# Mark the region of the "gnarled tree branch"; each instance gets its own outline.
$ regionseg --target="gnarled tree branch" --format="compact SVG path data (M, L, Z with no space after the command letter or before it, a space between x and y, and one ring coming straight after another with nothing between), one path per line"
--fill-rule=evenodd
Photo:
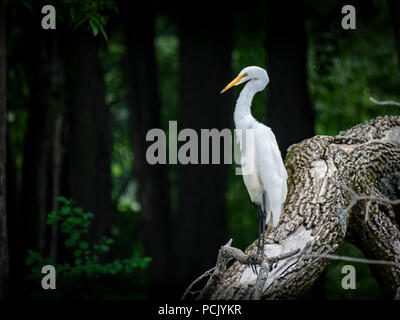
M257 277L246 263L245 257L256 251L256 241L243 252L224 257L224 252L228 252L227 245L221 248L216 267L208 282L200 294L198 299L291 299L299 297L313 284L345 239L359 247L367 259L384 260L391 263L375 264L371 268L384 295L393 299L400 284L400 218L398 200L400 196L400 116L387 116L375 119L347 130L334 137L326 136L317 136L303 141L291 147L285 161L289 176L288 187L288 195L279 226L270 231L266 239L265 257L285 256L294 251L302 252L289 258L276 261L273 270L267 262ZM226 271L226 264L233 255L237 261Z

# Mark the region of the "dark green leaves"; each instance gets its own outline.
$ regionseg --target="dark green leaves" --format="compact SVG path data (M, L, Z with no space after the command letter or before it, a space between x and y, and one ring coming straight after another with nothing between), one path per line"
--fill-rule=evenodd
M64 4L68 5L69 11L69 17L72 22L74 29L76 29L82 26L86 26L87 29L91 30L95 37L100 32L107 41L109 40L105 31L105 27L109 19L109 14L112 12L118 12L115 2L111 0L64 0Z
M67 286L70 279L79 279L82 277L91 281L102 275L116 275L120 273L131 273L136 270L145 269L151 261L151 258L142 256L136 252L130 258L124 259L116 259L108 263L103 263L104 257L110 250L114 243L114 239L103 235L99 243L91 244L85 240L85 236L89 231L90 221L94 216L92 213L84 211L82 207L77 206L73 200L61 196L57 198L60 204L60 209L49 214L47 220L47 224L51 225L57 223L59 224L60 230L66 237L64 244L72 254L72 260L68 263L59 264L51 258L45 258L39 253L31 250L30 249L24 263L32 269L27 279L38 279L42 278L41 269L43 265L48 264L55 266L57 273L57 281Z

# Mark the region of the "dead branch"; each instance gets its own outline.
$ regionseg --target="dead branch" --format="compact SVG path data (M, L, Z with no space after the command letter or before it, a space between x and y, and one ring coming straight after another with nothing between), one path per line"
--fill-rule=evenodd
M263 289L272 265L278 261L286 259L295 259L300 257L304 259L326 259L340 261L369 264L400 266L400 264L393 261L378 260L328 254L318 254L312 255L300 253L300 249L277 256L268 258L260 256L256 263L260 268L254 287L252 297L253 300L260 300L263 292ZM199 300L203 291L208 291L216 285L214 282L220 279L222 270L226 270L226 264L232 259L233 259L244 265L249 265L249 256L239 249L231 246L232 240L231 238L228 243L221 247L218 257L216 266L207 271L190 284L182 296L181 300L185 299L189 293L194 294L199 293ZM192 287L201 280L211 275L211 277L202 291L196 292L191 291ZM311 262L312 264L315 260Z
M379 101L375 99L372 97L370 97L369 100L374 103L380 105L387 105L400 106L400 103L395 101Z
M209 292L213 288L214 288L227 268L227 263L232 259L244 265L250 265L249 260L250 255L246 254L241 250L231 246L232 242L231 238L227 244L221 247L218 256L216 266L206 272L193 281L185 291L181 299L184 300L189 293L194 293L192 290L193 286L201 280L208 276L212 275L197 299L201 299L205 292ZM253 292L252 299L256 300L260 299L270 269L273 264L281 260L289 258L299 253L301 249L296 249L291 252L272 257L256 257L255 262L260 268L254 288Z
M279 226L269 231L265 240L265 259L256 262L259 270L258 277L252 270L248 263L248 257L256 252L257 241L253 242L244 252L239 249L231 247L231 242L220 248L215 269L212 273L197 299L293 299L301 297L313 284L331 260L338 260L370 264L384 296L393 299L400 284L400 257L398 253L398 241L400 234L398 211L399 200L390 200L398 196L400 164L400 116L384 116L356 126L333 137L327 136L316 136L301 142L291 147L285 160L285 165L289 174L288 187L288 194ZM344 241L350 241L359 248L367 259L344 257L334 255ZM228 269L228 261L235 261ZM273 264L274 256L278 261Z
M369 259L359 258L355 257L343 256L328 254L322 254L318 255L304 255L304 258L311 258L326 259L333 260L350 262L367 264L386 265L396 266L400 266L400 263L399 263L392 261L379 260Z
M400 204L400 199L391 200L386 197L379 198L377 197L363 195L359 195L352 189L341 183L337 181L332 182L336 184L347 191L351 196L350 202L344 210L345 212L349 212L358 202L363 200L367 201L365 213L365 222L368 222L369 220L370 215L369 214L370 210L370 206L372 202L385 203L389 204L394 205Z

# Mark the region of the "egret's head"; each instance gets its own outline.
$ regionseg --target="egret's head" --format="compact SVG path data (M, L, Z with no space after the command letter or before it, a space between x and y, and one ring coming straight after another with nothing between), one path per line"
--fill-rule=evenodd
M267 72L262 68L255 66L250 66L241 70L238 76L223 89L220 93L222 93L234 86L239 85L245 82L252 80L252 81L257 87L257 91L260 91L264 89L269 82L269 78Z

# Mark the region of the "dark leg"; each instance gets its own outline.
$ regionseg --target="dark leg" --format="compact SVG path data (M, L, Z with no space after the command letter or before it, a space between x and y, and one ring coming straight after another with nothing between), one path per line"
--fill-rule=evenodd
M248 262L253 272L258 276L257 267L260 256L263 256L264 250L264 239L262 236L265 230L265 214L263 211L261 206L258 206L258 213L259 221L258 234L257 249L257 253L255 254L251 254L248 259Z
M257 254L262 254L263 243L263 239L261 239L261 237L263 233L263 223L264 217L263 219L264 213L261 206L258 206L258 214L259 222L258 235L257 250Z
M265 237L266 225L266 215L267 217L266 208L265 193L263 193L263 206L264 210L262 210L262 219L261 223L262 237L262 241L261 250L263 256L264 254Z

